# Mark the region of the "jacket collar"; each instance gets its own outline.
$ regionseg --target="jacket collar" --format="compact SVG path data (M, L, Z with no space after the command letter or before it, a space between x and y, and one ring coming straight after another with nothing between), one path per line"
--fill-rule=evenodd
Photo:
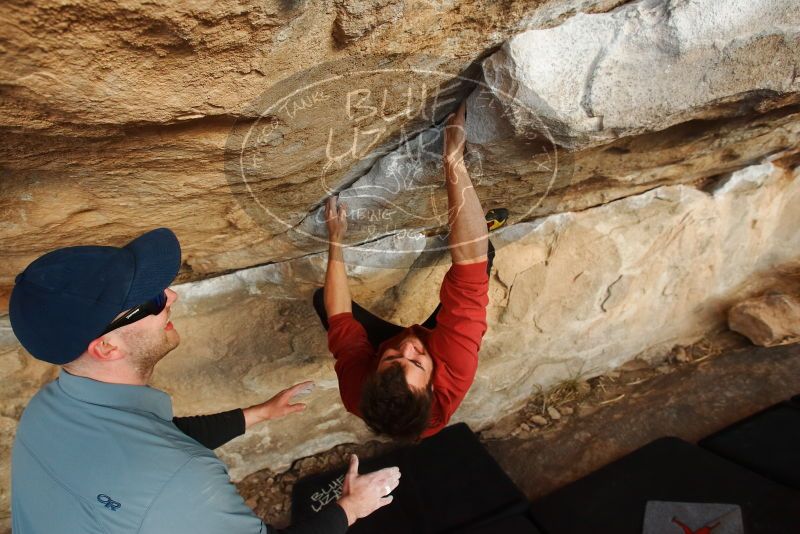
M141 411L150 413L164 420L171 421L173 417L172 403L169 395L162 391L146 386L108 383L74 375L62 369L57 380L59 386L67 395L78 400L92 404L132 411Z

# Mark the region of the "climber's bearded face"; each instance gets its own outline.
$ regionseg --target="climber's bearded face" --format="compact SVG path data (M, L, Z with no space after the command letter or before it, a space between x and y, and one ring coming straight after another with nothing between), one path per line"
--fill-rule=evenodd
M408 385L418 390L426 389L431 379L433 371L433 360L423 342L414 333L410 331L407 335L391 342L384 350L380 357L377 369L378 372L382 372L394 364L400 365L404 372Z

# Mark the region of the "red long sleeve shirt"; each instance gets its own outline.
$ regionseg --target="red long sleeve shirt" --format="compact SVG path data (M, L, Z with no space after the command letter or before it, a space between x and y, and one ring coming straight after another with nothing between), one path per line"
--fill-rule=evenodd
M413 329L426 346L434 362L432 381L433 387L433 401L429 426L422 437L433 435L445 426L462 401L473 382L478 364L478 354L483 336L487 328L486 317L486 307L488 303L488 287L487 262L462 265L454 263L445 276L440 291L441 310L437 313L437 326L430 330L419 325L413 325L391 339L384 342L376 352L369 341L365 329L349 312L337 314L329 318L328 345L336 360L335 369L338 379L341 398L348 411L361 417L359 406L363 385L368 376L375 371L383 346Z

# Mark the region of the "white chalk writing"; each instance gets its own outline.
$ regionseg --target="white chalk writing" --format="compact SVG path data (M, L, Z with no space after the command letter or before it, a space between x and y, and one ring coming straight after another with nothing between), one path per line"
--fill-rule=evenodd
M342 475L330 482L326 487L315 492L311 497L312 504L311 507L314 512L319 512L323 507L337 499L341 496L344 479L344 475Z
M314 106L318 103L330 100L330 96L320 89L310 94L302 94L298 97L294 99L285 101L279 108L279 110L287 114L289 118L294 118L298 112L308 109Z

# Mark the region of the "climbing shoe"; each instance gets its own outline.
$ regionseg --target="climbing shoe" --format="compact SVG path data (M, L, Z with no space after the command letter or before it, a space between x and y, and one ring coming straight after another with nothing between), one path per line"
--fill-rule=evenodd
M485 216L488 231L492 231L504 226L507 221L509 213L506 208L495 208L488 211Z

